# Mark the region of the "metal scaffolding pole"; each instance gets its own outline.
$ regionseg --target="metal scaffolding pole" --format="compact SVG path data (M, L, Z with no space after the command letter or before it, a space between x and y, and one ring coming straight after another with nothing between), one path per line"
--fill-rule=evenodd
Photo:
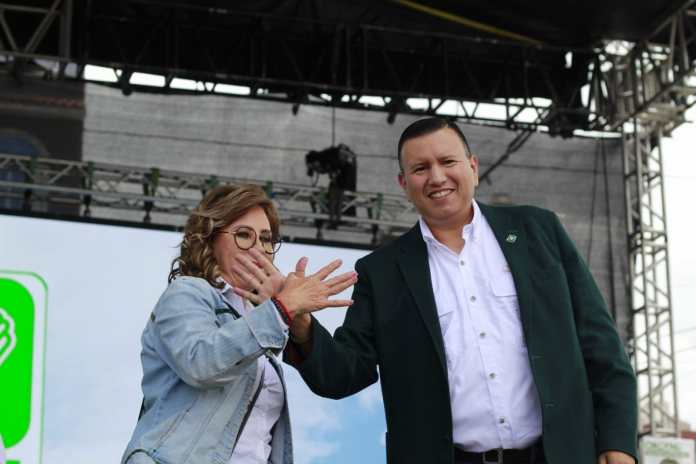
M661 139L684 122L684 113L696 103L696 60L693 44L696 39L696 30L693 26L696 2L691 0L640 43L615 43L607 49L606 60L601 64L607 88L596 96L603 106L611 109L607 128L621 130L623 135L623 162L627 219L629 271L627 287L633 323L629 348L638 382L639 414L639 435L674 437L679 436L679 422L669 266L669 259Z
M678 436L678 413L669 268L669 260L661 150L662 129L658 126L624 133L624 171L628 233L629 275L629 292L633 323L633 331L630 346L634 368L638 379L639 415L639 434L657 436ZM640 127L638 120L634 120L634 127Z
M641 43L633 44L610 58L606 81L611 84L608 101L614 109L610 127L621 129L623 134L623 159L627 217L629 270L628 294L633 320L633 329L629 348L638 381L639 415L639 435L679 437L679 421L669 265L669 259L661 140L683 122L685 111L696 103L696 64L691 47L696 34L691 24L693 20L692 0Z

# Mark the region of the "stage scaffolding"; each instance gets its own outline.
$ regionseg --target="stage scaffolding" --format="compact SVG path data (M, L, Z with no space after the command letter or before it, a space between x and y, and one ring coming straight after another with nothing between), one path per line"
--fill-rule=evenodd
M84 80L85 65L93 64L113 68L116 85L126 94L143 89L130 81L135 72L162 74L167 90L175 78L193 79L202 84L191 92L216 93L217 84L235 84L250 87L246 97L293 102L295 111L304 103L384 111L392 121L397 113L436 114L449 100L459 105L458 119L520 131L547 130L553 134L570 135L578 129L622 132L624 144L624 174L628 231L629 273L627 282L633 319L633 334L628 346L639 381L640 433L663 436L678 436L678 411L662 164L661 139L685 121L684 112L696 103L696 1L689 0L664 23L638 43L609 43L591 50L575 50L576 56L590 56L587 83L573 93L571 99L555 98L541 102L529 95L515 100L504 95L505 72L499 83L487 92L477 92L467 100L446 98L453 56L465 49L507 50L507 59L538 71L551 96L557 93L553 83L545 78L545 53L554 54L561 52L551 47L507 44L365 26L355 29L337 26L327 37L327 58L334 70L362 66L362 81L342 80L335 71L330 81L315 85L308 83L312 76L296 65L295 78L278 81L259 74L233 75L214 67L193 72L170 66L143 66L138 59L147 53L147 40L142 49L118 63L106 63L90 57L88 47L77 57L71 51L72 0L54 0L45 8L0 3L0 54L7 69L20 80L28 62L40 63L47 78ZM142 211L146 223L154 213L186 216L204 191L219 182L236 182L241 180L100 164L0 155L0 168L21 174L22 181L0 181L0 195L13 198L22 209L30 210L37 201L70 202L81 205L81 214L89 217L94 206ZM379 65L387 69L399 91L380 92L369 87L368 46L375 36L390 38L405 36L438 44L429 51L439 57L442 81L436 84L445 91L437 95L410 91L419 86L419 71L395 73L388 49L381 50ZM400 233L414 223L415 213L403 197L374 193L346 192L343 210L356 206L356 217L344 216L342 228L353 232L367 243L379 243L384 236ZM329 221L325 189L248 179L264 187L279 205L284 222L313 230ZM4 20L6 11L35 15L41 19L26 45L17 43L12 24ZM59 40L50 47L39 47L51 27L57 28ZM482 111L486 105L502 107L504 116L493 120ZM362 52L339 54L340 48L362 43ZM380 106L364 101L365 94L381 98ZM264 67L263 53L251 55L258 66ZM294 61L293 50L284 49L285 58ZM268 92L267 88L281 86L285 92ZM412 82L401 82L400 76L413 76ZM177 62L173 54L161 62ZM339 66L339 56L349 60ZM107 24L110 18L94 18ZM473 88L479 83L471 76ZM351 62L351 56L362 58Z
M188 173L154 168L150 169L95 162L79 162L48 158L0 154L0 171L13 180L0 180L0 197L13 203L15 211L40 212L50 203L79 206L82 217L98 219L92 211L99 208L142 212L142 222L160 225L183 225L186 219L206 191L217 185L247 183L261 186L276 203L284 225L299 228L298 237L305 238L321 237L322 231L331 224L331 216L329 196L326 188L278 182ZM344 191L339 230L348 232L354 243L364 245L376 245L389 236L402 233L411 228L418 217L413 207L403 196L378 193ZM160 222L151 220L154 214L159 214ZM355 210L355 217L348 214L349 210Z
M623 160L627 219L629 270L627 286L633 322L633 331L629 347L638 382L640 435L665 436L679 436L679 422L669 265L668 239L664 190L662 138L684 122L684 112L696 102L696 57L692 50L696 35L694 24L696 10L692 0L639 44L618 44L608 60L604 77L613 102L613 110L607 123L608 129L620 129L623 134ZM661 43L656 37L669 37L668 42Z

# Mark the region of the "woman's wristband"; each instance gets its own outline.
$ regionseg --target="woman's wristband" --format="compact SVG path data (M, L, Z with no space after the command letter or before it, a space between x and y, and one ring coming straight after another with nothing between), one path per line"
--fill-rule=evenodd
M279 312L285 323L289 326L292 322L292 317L289 312L286 306L276 297L272 297L271 300L274 305Z

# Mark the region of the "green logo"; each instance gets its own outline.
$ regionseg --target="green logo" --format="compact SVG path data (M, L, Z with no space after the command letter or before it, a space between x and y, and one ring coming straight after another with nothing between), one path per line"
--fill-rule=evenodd
M46 288L43 280L34 274L6 271L0 271L0 434L7 450L8 463L27 463L40 462L43 389L43 373L44 321L46 297Z

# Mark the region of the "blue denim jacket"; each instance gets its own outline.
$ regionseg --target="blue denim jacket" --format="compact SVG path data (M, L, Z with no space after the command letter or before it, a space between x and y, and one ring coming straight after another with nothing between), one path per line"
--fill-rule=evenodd
M122 464L229 464L234 447L256 395L261 380L257 375L256 361L261 356L282 351L289 334L279 321L274 304L269 300L241 317L222 295L204 279L183 276L174 280L160 298L143 332L141 357L143 369L142 387L144 396L143 411L122 459ZM292 444L287 399L280 418L274 428L270 461L274 464L292 464ZM272 355L268 358L279 374L285 390L281 367Z

